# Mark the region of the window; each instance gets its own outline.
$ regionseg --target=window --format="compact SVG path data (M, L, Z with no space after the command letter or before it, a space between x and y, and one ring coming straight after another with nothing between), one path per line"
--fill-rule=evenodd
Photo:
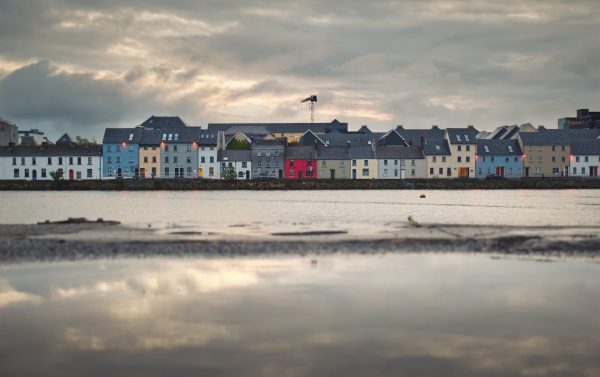
M13 176L15 178L19 178L20 174L20 173L19 169L14 169Z
M107 152L112 152L112 147L113 146L109 145L107 147Z
M238 178L244 178L244 172L240 171L238 173Z
M512 146L508 145L510 146L507 146L508 152L513 153L513 149Z
M552 156L552 162L556 162L556 156Z
M553 144L552 149L553 153L556 149L556 148Z
M73 157L69 157L69 165L73 165L74 163Z
M394 160L394 165L398 166L396 165L398 165L398 160Z
M411 160L411 166L415 166L416 164L416 160Z
M294 172L293 170L289 170L289 178L294 178Z
M533 161L533 156L529 155L528 157L528 161L531 162Z
M164 161L165 163L169 163L169 156L165 156Z
M157 171L156 167L152 167L151 172L152 177L155 177L157 172Z
M169 151L169 147L166 143L165 145L165 149L163 150L168 151Z
M589 160L588 156L585 156L584 158L584 162L589 162ZM564 160L563 161L564 163Z
M416 176L416 169L411 169L411 176Z
M566 162L566 157L564 156L562 156L561 159L562 162Z
M368 162L370 162L368 160L364 160L364 166L368 166Z
M491 156L491 160L490 158L491 162L495 162L495 156Z
M577 174L577 169L578 168L574 167L572 169L573 174Z
M46 178L47 176L47 170L44 168L42 168L41 171L41 176L42 178Z
M61 157L59 157L59 161L58 164L61 165L63 164L63 158Z
M165 167L164 170L164 172L165 176L169 176L170 175L170 171L169 167Z
M486 157L484 156L482 156L482 162L485 162L486 161Z
M443 168L440 167L439 170L439 174L442 175L443 175Z
M451 174L451 169L449 166L447 169L447 176L450 177L451 177L452 173Z
M210 156L209 158L209 162L212 163L214 163L214 156Z
M152 146L151 149L153 151L157 150L156 149L156 146Z
M135 157L131 156L129 158L129 163L132 164L134 163L134 158Z
M477 173L477 174L481 176L482 174L482 169L483 168L479 167Z
M143 161L144 163L148 163L148 157L146 156L144 156Z
M434 168L430 168L429 171L430 175L433 175L434 173Z
M538 159L539 162L542 162L543 160L542 156L539 156Z
M442 162L445 163L446 162L446 158L444 155L442 158Z
M470 162L470 156L466 156L466 161L467 163Z
M362 175L365 176L369 176L369 169L363 169L362 171Z
M265 152L265 156L269 157L271 154L270 152Z
M88 162L87 163L88 165L92 165L92 157L88 157Z
M461 159L462 161L461 156L458 156L457 158L457 162L460 163L462 162Z
M166 134L162 134L162 140L166 140L167 138L167 134L165 133Z
M290 160L289 163L291 168L295 167L295 162L294 160Z
M470 145L466 145L466 151L470 151ZM467 140L468 142L468 139Z
M113 174L113 169L112 167L108 167L107 173L108 171L108 176L112 176Z
M25 157L21 157L21 165L25 165Z
M25 178L29 178L30 174L29 176L29 169L24 169L24 176Z
M153 156L152 159L152 163L156 163L157 161L157 160L156 156Z
M186 161L189 165L191 162L191 156L188 155L186 159Z
M386 160L388 159L384 160L384 165L387 166L388 164L388 160Z
M112 163L112 158L113 157L109 156L107 158L107 163Z
M486 153L490 153L489 147L486 145L484 145L484 149Z
M585 175L585 167L581 167L581 174L584 175Z
M396 169L398 168L394 169L394 176L397 177L398 177L398 169Z
M168 134L168 141L172 141L173 139L173 134Z
M352 160L352 166L356 166L356 160Z
M552 168L552 174L555 175L559 175L559 168Z
M462 141L460 135L457 134L456 137L457 141L460 142Z
M257 161L257 167L260 168L262 167L261 161Z
M511 167L509 167L508 171L510 176L511 175L513 174L513 168Z
M383 174L384 177L387 177L388 175L388 169L384 169Z
M175 156L173 158L173 163L178 163L178 158L179 157Z
M535 173L537 174L541 174L542 170L541 167L536 167L535 169Z
M12 159L12 165L15 166L17 165L17 159L18 158L14 157Z
M120 152L121 150L120 145L116 145L116 152Z
M131 141L133 140L134 135L132 132L130 135L129 133L129 137L128 140Z
M247 168L247 163L248 162L244 161L241 163L241 167L243 168Z
M93 170L91 169L87 169L87 178L92 178Z
M201 162L201 163L205 163L206 161L205 156L203 156L200 158Z
M562 151L565 151L566 147L565 145L562 145L561 148Z
M432 158L432 162L437 162L437 160L436 156L433 156Z
M79 171L77 171L76 174L76 178L77 180L81 180L82 178L82 173Z
M461 151L462 150L461 145L458 145L457 147L457 151Z
M192 175L192 169L191 167L187 167L187 175L190 176Z
M36 165L36 157L32 157L32 165Z
M187 151L190 152L191 150L191 145L187 145Z
M134 149L133 145L129 145L129 149L128 147L129 152L133 152L134 150Z
M468 135L464 135L465 142L466 140L468 143L469 139Z
M209 167L209 176L214 176L214 167Z
M178 151L178 146L176 145L173 146L173 151L176 152Z
M77 165L81 165L82 163L82 159L83 158L79 157L77 159Z
M275 151L274 154L277 158L279 155L279 151Z

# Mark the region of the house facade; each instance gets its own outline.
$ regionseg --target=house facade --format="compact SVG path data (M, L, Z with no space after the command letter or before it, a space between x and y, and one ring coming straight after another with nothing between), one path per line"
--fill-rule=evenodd
M144 129L137 127L135 128L109 128L105 130L102 148L102 178L108 179L123 178L139 178L139 143Z
M252 179L252 167L251 154L250 150L220 150L218 153L218 160L220 164L221 175L222 177L223 170L229 167L234 168L235 170L236 179L241 180L247 180Z
M426 178L433 179L446 179L453 178L453 170L454 166L451 160L450 148L446 139L432 139L430 140L426 140L423 149L426 160L426 170L427 174Z
M4 119L0 118L0 146L4 146L17 145L18 143L18 129L16 125Z
M210 130L199 130L198 149L198 158L197 177L205 179L220 179L220 167L218 159L218 152L222 142L219 137L220 135L218 131Z
M200 128L196 127L189 127L162 131L160 146L161 178L193 178L197 177L197 170L199 153L198 152L198 141L200 137Z
M287 146L285 153L285 171L284 178L290 180L312 180L317 179L317 169L316 148L309 146Z
M285 163L284 157L286 144L286 140L281 138L277 139L267 139L255 140L251 146L252 176L254 178L274 178L283 179Z
M516 139L480 139L477 143L476 168L476 178L484 178L493 175L501 177L514 178L520 178L523 174L523 161L522 152L519 143Z
M160 130L144 130L141 137L139 147L140 178L161 178L161 140L163 132Z
M389 145L384 146L378 146L376 150L376 155L378 163L378 179L413 179L426 177L426 161L421 147L415 146Z
M479 132L472 126L465 128L447 128L445 135L450 151L450 165L452 176L452 178L473 178L476 176L475 171L475 158L477 151L477 135Z
M600 139L593 139L573 143L572 145L570 161L570 175L572 176L588 178L599 178L600 156Z
M0 147L0 179L13 180L52 180L51 172L62 171L64 180L96 180L101 179L102 168L101 145L52 145L44 144L40 146L26 146Z
M378 162L375 153L374 146L368 146L366 147L350 147L351 169L351 179L374 179L378 178Z
M317 179L351 179L351 168L350 147L338 147L318 146L317 151L317 158L316 165Z

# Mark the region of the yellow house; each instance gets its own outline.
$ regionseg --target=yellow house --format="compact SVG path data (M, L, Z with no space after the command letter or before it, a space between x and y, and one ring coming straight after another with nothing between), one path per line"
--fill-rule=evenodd
M475 170L477 147L477 137L478 131L472 126L465 128L450 128L446 129L445 137L448 143L450 154L451 154L449 162L453 178L476 178Z
M431 139L425 141L423 149L426 159L426 172L427 170L426 178L432 178L436 179L447 178L452 178L454 166L448 143L446 139Z
M160 130L144 130L141 138L139 150L140 178L160 178L161 174L160 155L160 143L162 131Z
M378 161L376 157L373 145L366 147L350 147L350 159L351 179L378 179Z

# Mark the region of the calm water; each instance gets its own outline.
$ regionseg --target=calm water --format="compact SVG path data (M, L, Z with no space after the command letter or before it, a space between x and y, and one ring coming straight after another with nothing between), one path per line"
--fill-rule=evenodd
M600 376L600 265L597 261L561 260L552 263L518 259L498 259L486 254L415 254L299 256L268 256L221 258L150 258L0 265L0 376L379 376ZM420 191L196 192L4 192L0 197L1 223L31 223L42 220L76 217L115 219L134 226L217 228L235 230L234 224L252 224L249 230L342 228L371 234L410 216L421 222L480 224L569 225L600 224L600 191L430 191L425 199L419 199Z
M475 191L271 191L163 192L3 192L0 196L0 223L33 223L47 219L63 219L67 217L80 217L114 219L131 225L144 226L150 223L156 226L192 225L217 227L235 224L257 223L266 227L325 226L360 228L367 226L378 227L390 222L406 220L409 215L418 221L428 223L499 224L540 225L581 225L600 224L600 190L578 190L544 191L539 190L497 191ZM425 193L428 198L420 199L420 193Z
M376 256L319 256L316 264L308 257L283 257L216 259L144 259L0 266L0 375L5 376L324 376L600 376L600 299L599 264L572 260L552 263L517 260L498 260L482 255L442 254L408 254Z

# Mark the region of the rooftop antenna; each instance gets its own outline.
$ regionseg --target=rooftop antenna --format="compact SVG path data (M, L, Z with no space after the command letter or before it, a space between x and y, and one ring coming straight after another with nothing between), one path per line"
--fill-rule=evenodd
M312 123L314 123L314 118L315 104L317 101L317 97L316 95L312 95L302 100L301 103L308 102L310 102L311 122Z

